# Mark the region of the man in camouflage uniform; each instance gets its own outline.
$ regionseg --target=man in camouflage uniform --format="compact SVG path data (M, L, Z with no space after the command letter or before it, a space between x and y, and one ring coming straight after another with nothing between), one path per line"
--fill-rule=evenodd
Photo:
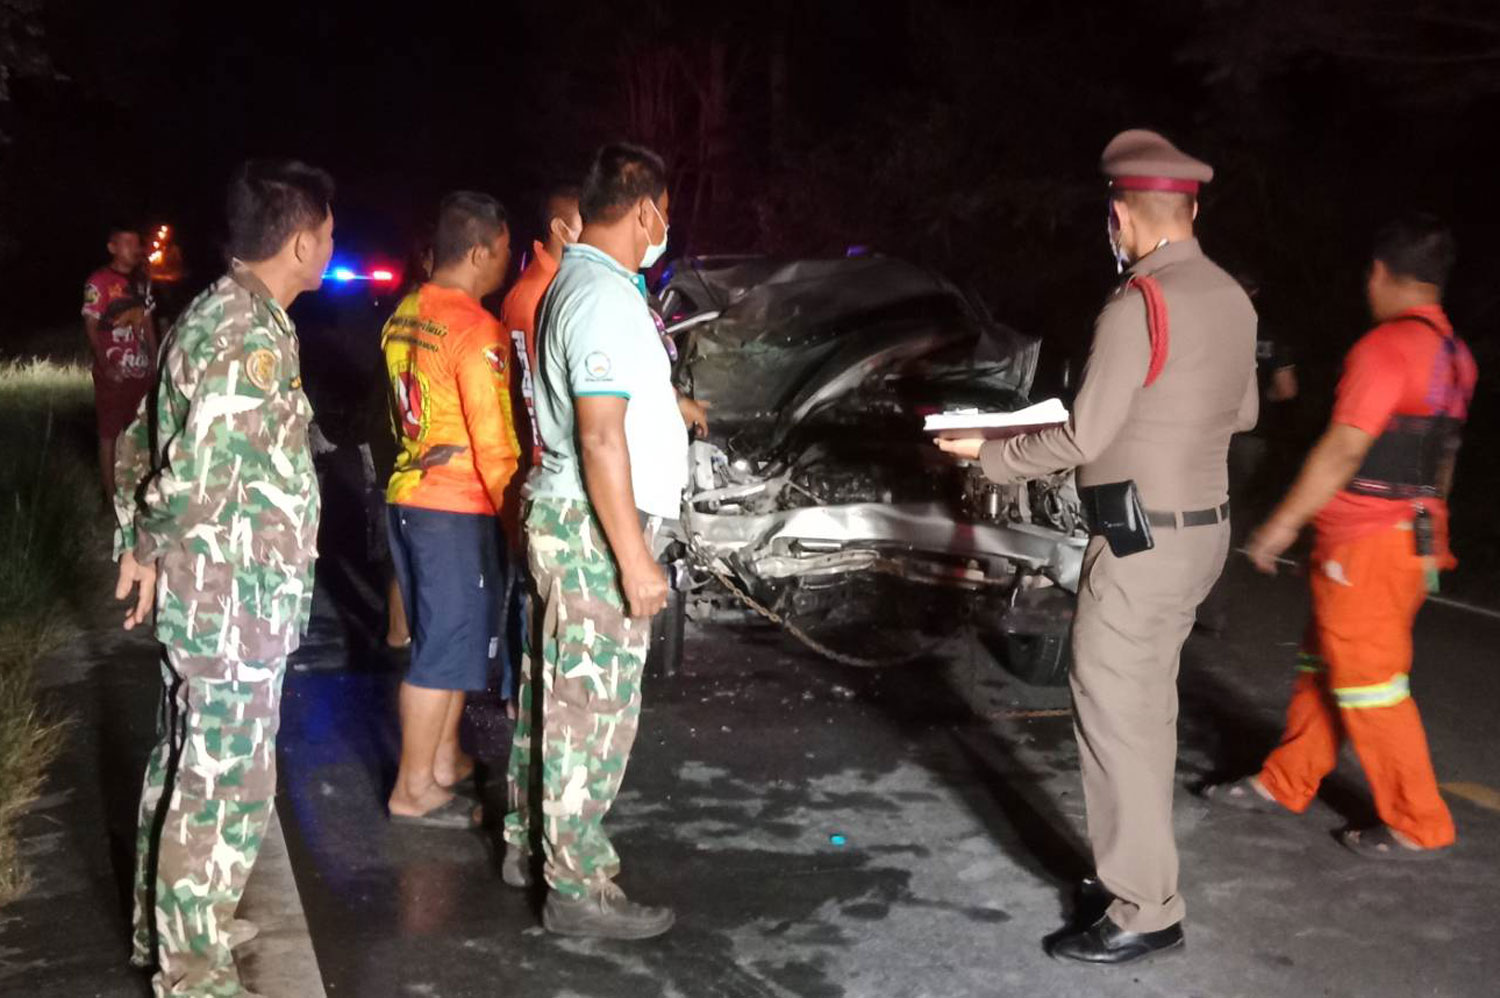
M125 628L144 623L155 610L155 633L163 648L164 699L159 742L148 762L140 808L132 963L155 970L155 995L246 996L229 949L254 931L232 919L272 814L280 692L287 657L297 646L309 615L320 502L307 439L311 409L301 387L298 342L286 308L299 293L318 287L332 251L331 179L321 171L293 162L246 163L231 184L229 200L231 271L196 298L175 324L164 346L159 382L122 438L116 470L117 556L120 561L119 599L140 586Z
M635 274L654 263L666 248L668 200L663 162L648 150L618 144L600 151L580 199L584 228L578 243L564 248L561 264L540 309L536 416L545 450L528 486L533 500L526 521L528 558L534 584L533 667L524 670L509 774L510 796L503 878L512 886L527 886L531 834L540 829L549 894L542 915L547 930L568 935L640 940L666 932L675 920L671 909L634 904L612 883L620 862L601 825L620 787L637 728L651 616L664 608L668 586L654 548L666 525L677 517L687 476L687 432L670 377L670 365ZM534 774L540 785L540 815L530 805Z

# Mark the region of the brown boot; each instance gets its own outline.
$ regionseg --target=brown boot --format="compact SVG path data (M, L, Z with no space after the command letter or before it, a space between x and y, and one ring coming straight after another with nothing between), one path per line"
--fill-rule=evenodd
M548 931L563 935L624 940L646 939L661 935L670 929L676 920L670 908L645 906L629 901L621 889L609 882L579 898L567 898L554 891L548 893L543 912L543 924Z

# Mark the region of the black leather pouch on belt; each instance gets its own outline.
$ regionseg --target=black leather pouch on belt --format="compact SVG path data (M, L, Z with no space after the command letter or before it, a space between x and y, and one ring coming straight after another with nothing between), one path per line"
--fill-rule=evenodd
M1103 536L1116 557L1124 557L1152 549L1154 542L1149 522L1134 480L1082 488L1079 491L1083 511L1092 533Z

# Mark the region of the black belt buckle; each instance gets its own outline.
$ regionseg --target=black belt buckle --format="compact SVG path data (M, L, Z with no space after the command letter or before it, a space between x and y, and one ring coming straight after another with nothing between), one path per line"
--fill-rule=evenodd
M1150 523L1134 480L1087 487L1080 490L1080 498L1092 532L1104 536L1114 556L1122 558L1151 549L1155 546Z

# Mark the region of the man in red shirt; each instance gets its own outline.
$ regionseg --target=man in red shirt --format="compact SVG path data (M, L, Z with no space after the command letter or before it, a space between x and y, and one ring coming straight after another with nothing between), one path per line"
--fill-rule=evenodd
M563 247L577 242L582 226L579 203L580 189L575 185L557 185L544 200L542 218L546 241L533 241L533 258L507 294L502 304L501 321L512 342L514 363L513 378L518 414L523 407L528 417L524 420L524 446L533 467L540 461L542 446L536 427L533 397L533 384L536 368L536 314L541 300L557 272Z
M1367 284L1368 303L1378 324L1349 353L1329 428L1311 453L1287 497L1249 541L1248 555L1268 574L1310 519L1317 537L1309 569L1313 615L1299 658L1299 676L1282 742L1256 776L1206 789L1209 799L1247 809L1303 812L1336 762L1343 735L1352 741L1373 792L1380 826L1343 832L1342 843L1369 859L1409 859L1429 856L1455 842L1453 820L1439 793L1424 730L1409 688L1413 622L1440 569L1456 565L1449 548L1446 503L1458 442L1478 373L1469 349L1456 337L1440 303L1455 254L1451 236L1438 220L1422 214L1390 225L1378 235Z
M157 347L150 282L141 269L143 254L139 233L123 225L110 229L107 247L111 261L93 273L85 284L82 316L94 357L93 374L99 442L100 471L106 498L113 497L115 440L134 417L140 402L151 386Z

